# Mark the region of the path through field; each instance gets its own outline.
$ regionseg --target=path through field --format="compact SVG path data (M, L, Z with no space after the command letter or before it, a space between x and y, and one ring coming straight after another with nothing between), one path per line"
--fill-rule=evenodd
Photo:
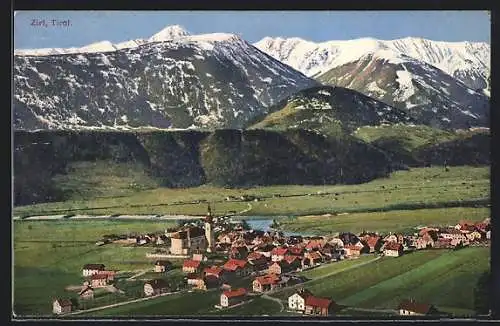
M276 302L280 305L280 312L283 312L285 308L284 307L282 300L268 296L267 294L263 294L261 297L261 298L269 300Z

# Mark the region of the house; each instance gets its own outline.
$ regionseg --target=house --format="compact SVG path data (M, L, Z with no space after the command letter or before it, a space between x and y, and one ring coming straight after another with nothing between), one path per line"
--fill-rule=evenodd
M314 315L327 316L332 313L335 303L332 299L317 297L310 295L305 298L305 307L304 314L309 315Z
M252 270L251 266L248 262L244 260L230 259L223 265L223 269L226 271L229 276L234 276L243 277L251 274Z
M448 239L440 238L435 242L434 243L434 248L440 248L438 249L448 248L452 248L453 246L451 244L452 239Z
M91 283L90 283L93 288L105 287L108 283L108 275L104 274L95 274L91 276Z
M350 257L359 257L361 253L361 249L359 247L352 245L348 245L344 247L345 256Z
M279 275L291 271L291 268L289 264L284 260L281 261L272 263L271 264L268 269L268 271L269 273Z
M268 274L268 275L261 276L256 278L252 283L252 287L254 292L264 292L268 291L273 290L278 287L281 280L279 276L277 275L272 274Z
M461 241L459 240L463 241L467 240L467 238L465 234L459 230L453 228L451 229L446 229L441 231L440 233L440 237L444 239L456 240Z
M182 271L185 273L197 273L200 271L201 267L201 263L200 261L190 260L186 260L183 262L183 266Z
M307 252L304 256L304 258L309 260L309 266L314 266L320 264L323 260L323 258L320 252L314 251L312 252Z
M91 286L86 285L88 286L84 286L82 290L79 293L80 298L85 299L83 300L92 299L94 298L94 291Z
M155 266L154 271L157 273L164 273L171 268L172 265L171 262L164 260L158 260L155 262Z
M299 289L299 290L290 296L288 298L288 305L289 309L293 311L304 312L305 308L305 301L307 297L308 296L312 295L312 293L305 289Z
M53 313L56 314L62 314L71 312L73 306L71 300L69 299L57 299L53 301Z
M437 313L437 309L432 305L423 303L418 303L416 302L412 299L408 300L406 300L402 302L398 305L397 310L399 310L399 314L402 316L416 315L419 316L425 315L429 315Z
M371 253L378 252L381 248L383 244L382 238L379 236L375 235L373 236L369 236L365 238L365 242L367 246L369 249L369 253Z
M168 285L166 281L162 279L155 279L150 281L149 281L144 284L144 292L146 296L158 295L164 293L168 292Z
M236 304L243 301L245 299L247 292L244 288L237 288L239 289L225 291L221 294L220 299L220 305L223 307L228 307Z
M82 273L84 277L90 276L96 274L100 271L102 271L105 269L105 265L103 264L87 264L83 266L83 271Z
M399 243L390 242L385 245L383 251L384 256L397 257L403 255L403 245Z
M450 245L454 247L460 245L460 244L464 246L465 246L469 245L469 241L467 238L465 240L455 239L451 239L450 244Z
M286 254L288 254L288 250L287 248L277 247L279 248L274 248L271 252L271 259L273 262L277 262L283 260Z

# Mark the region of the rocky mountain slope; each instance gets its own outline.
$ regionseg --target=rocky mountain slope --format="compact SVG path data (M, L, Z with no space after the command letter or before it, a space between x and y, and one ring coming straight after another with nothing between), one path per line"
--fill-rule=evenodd
M440 128L455 128L484 127L489 126L489 97L468 87L457 79L445 73L441 70L431 65L413 58L395 53L390 50L364 55L359 60L336 67L317 77L319 81L328 84L341 86L356 90L366 95L377 99L407 112L422 123Z
M491 53L490 44L483 42L450 42L434 41L421 38L410 37L393 40L379 40L371 38L365 38L341 41L330 41L317 43L297 38L287 38L289 39L265 37L254 45L263 51L309 76L317 76L331 69L351 62L358 61L362 56L382 50L389 50L397 55L405 55L434 66L459 80L474 90L484 90L489 92L490 60Z
M252 128L260 128L280 130L293 129L308 129L317 131L323 134L340 136L351 133L358 128L364 126L376 126L385 124L412 123L417 122L403 111L352 90L341 87L321 86L301 91L287 98L271 108L272 113L260 119Z
M304 88L315 86L317 82L265 54L235 35L219 33L202 35L190 35L176 28L168 28L151 37L147 42L135 41L128 45L138 45L115 50L103 51L107 43L94 46L95 52L48 55L15 55L14 60L14 125L16 129L52 129L107 128L128 129L136 127L177 128L242 128L254 117L267 113L267 107Z

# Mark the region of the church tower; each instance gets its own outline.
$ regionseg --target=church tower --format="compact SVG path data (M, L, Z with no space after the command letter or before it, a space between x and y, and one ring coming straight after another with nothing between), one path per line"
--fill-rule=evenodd
M205 236L207 240L207 252L213 252L215 243L213 228L213 219L210 205L208 205L208 210L207 215L205 219Z

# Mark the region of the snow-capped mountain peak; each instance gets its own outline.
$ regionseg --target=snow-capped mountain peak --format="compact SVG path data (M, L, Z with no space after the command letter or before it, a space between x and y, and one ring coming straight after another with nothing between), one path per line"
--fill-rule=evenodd
M166 27L157 33L152 36L147 40L150 42L159 42L180 38L184 37L189 35L191 34L182 27L183 26L177 25L172 25Z
M280 37L273 38L265 37L254 45L262 51L285 63L309 76L316 76L333 68L358 60L365 55L383 50L391 50L396 53L385 52L392 58L401 54L432 65L463 82L473 89L489 89L488 78L490 74L490 44L483 42L455 42L435 41L417 37L409 37L392 40L380 40L372 38L364 38L349 40L318 42L320 43L292 38L284 39Z

